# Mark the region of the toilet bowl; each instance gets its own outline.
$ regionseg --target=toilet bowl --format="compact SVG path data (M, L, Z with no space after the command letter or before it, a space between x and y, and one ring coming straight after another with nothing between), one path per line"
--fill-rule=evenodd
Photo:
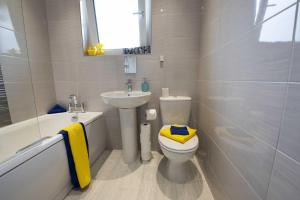
M198 136L195 136L185 143L184 144L174 141L163 136L162 137L159 133L158 137L159 143L162 151L164 155L168 160L168 164L166 167L169 169L165 169L166 175L168 179L175 182L182 183L188 180L192 175L190 171L186 166L186 162L190 160L194 155L197 149L198 149L199 143ZM162 127L165 128L166 126Z
M158 135L158 140L162 151L164 155L168 160L168 163L165 167L168 168L164 170L168 179L175 182L181 183L185 182L192 176L191 172L187 167L187 163L194 155L198 148L199 144L198 136L197 135L193 137L189 140L183 144L170 139L159 134ZM160 97L160 103L162 119L164 126L161 128L163 129L171 126L165 124L187 124L189 120L191 103L191 98L179 96L179 97Z

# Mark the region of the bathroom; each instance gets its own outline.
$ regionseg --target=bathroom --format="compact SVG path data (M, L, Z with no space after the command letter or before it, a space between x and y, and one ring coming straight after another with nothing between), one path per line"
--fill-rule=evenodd
M300 200L300 195L300 116L300 45L300 27L299 0L67 0L0 0L0 200L83 200L110 199L231 200ZM69 126L80 122L83 130L91 181L83 188L74 186L66 140L62 132ZM181 139L190 136L185 142L179 142L166 136L164 130L188 130L188 135L174 135Z

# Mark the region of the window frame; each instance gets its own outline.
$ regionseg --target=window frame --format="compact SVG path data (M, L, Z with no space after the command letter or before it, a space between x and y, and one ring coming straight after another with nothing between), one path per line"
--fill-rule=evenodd
M80 0L81 22L82 40L83 52L91 45L99 43L99 39L97 23L95 5L95 0ZM152 0L139 0L139 6L143 5L144 17L142 18L143 22L142 23L140 18L139 22L144 24L144 28L140 29L141 46L151 46L152 40ZM105 49L104 45L105 55L123 55L123 49ZM138 9L141 10L141 8Z

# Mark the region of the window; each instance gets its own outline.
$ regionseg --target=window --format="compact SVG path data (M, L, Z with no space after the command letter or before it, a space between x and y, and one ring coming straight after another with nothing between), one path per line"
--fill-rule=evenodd
M104 45L105 55L117 55L128 54L132 52L135 54L151 54L151 42L152 38L151 29L152 22L151 13L151 0L80 0L81 23L82 33L82 46L84 55L87 55L87 49L92 48L100 42Z
M96 21L99 41L103 44L105 49L118 49L138 47L141 46L140 31L140 18L143 17L143 12L139 12L139 0L94 0L95 11L96 17Z

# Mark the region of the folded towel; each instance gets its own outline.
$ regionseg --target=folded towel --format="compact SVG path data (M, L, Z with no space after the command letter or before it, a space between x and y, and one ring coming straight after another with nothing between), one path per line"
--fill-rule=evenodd
M48 112L48 114L52 114L66 112L67 110L62 106L58 104L54 105Z
M83 123L75 123L63 129L63 130L59 133L63 135L67 153L70 173L71 177L71 181L74 187L79 187L82 189L89 185L91 178L90 165L88 156L88 142L85 129Z
M181 127L175 126L171 126L171 134L174 135L189 135L189 134L188 130L186 126Z
M188 133L188 135L184 135L172 134L171 129L172 125L171 127L167 127L160 130L160 135L161 135L168 138L178 142L182 143L182 144L186 142L196 135L197 130L195 129L193 129L187 126L184 126L174 125L174 127L185 127L187 129Z
M80 187L76 172L75 165L73 158L71 149L69 141L68 133L64 131L60 131L60 134L63 136L66 149L67 156L69 167L69 171L71 178L71 182L75 188L79 188Z

